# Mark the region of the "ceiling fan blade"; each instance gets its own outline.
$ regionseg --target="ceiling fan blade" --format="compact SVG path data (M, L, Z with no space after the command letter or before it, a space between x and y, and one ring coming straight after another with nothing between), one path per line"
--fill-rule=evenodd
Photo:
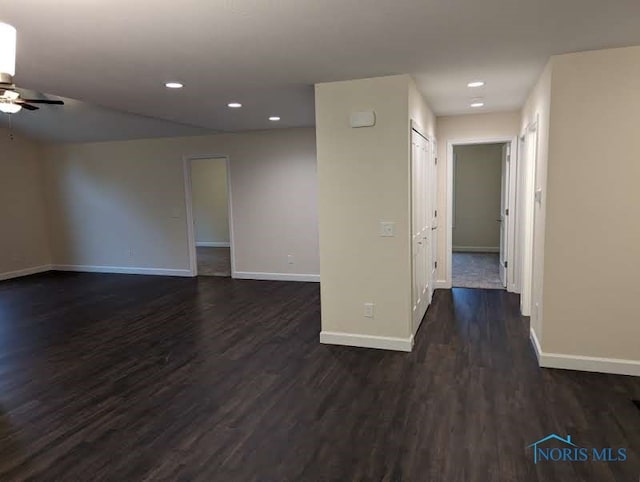
M30 111L38 110L39 108L35 106L22 102L16 102L23 108L27 110L32 110Z
M64 102L60 100L38 99L21 99L22 102L34 104L43 104L60 105L64 105Z

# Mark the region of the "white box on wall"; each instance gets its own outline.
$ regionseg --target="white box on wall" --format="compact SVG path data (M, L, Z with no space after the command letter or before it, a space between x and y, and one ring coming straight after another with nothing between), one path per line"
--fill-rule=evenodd
M375 111L363 111L361 112L352 112L350 119L350 124L352 128L370 127L375 125Z

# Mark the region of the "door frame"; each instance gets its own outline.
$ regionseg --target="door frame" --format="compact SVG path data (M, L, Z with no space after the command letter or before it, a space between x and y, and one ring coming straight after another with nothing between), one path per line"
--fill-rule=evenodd
M228 217L230 248L231 278L236 278L235 261L235 254L234 231L232 201L231 178L231 165L229 155L212 154L210 155L196 155L183 157L183 172L185 199L186 217L186 225L190 274L193 278L198 275L197 268L197 261L193 206L191 166L191 161L195 160L210 159L225 159L226 165Z
M520 238L520 283L519 288L521 313L525 316L531 316L533 301L534 255L535 225L536 208L535 195L537 184L537 171L539 146L538 115L535 120L528 124L524 129L520 137L521 142L520 146L523 150L521 168L519 172L519 206L520 214L518 218L519 226L518 234ZM531 143L526 143L527 135L530 135Z
M518 136L502 136L499 137L447 139L447 171L446 194L446 204L447 226L445 231L446 249L445 253L446 267L445 282L448 289L452 289L452 257L453 201L453 152L454 146L478 144L493 144L506 143L510 144L509 178L510 191L508 195L508 207L510 215L514 214L507 230L507 244L514 249L508 249L507 256L507 283L506 290L510 292L517 292L517 281L514 275L519 256L513 253L519 251L516 241L516 233L515 226L518 222L519 215L516 204L516 193L518 189L517 180L517 168L519 156Z

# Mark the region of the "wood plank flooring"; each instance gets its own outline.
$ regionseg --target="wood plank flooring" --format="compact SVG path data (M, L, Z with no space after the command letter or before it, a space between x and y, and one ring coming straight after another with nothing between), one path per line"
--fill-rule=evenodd
M197 269L198 276L216 276L231 277L231 271L230 248L214 247L200 247L196 247Z
M503 291L459 289L437 292L411 354L319 345L320 313L318 284L203 278L196 279L69 273L50 273L0 283L0 480L68 481L191 480L214 481L543 481L638 481L640 472L640 412L631 400L640 398L640 378L538 369L528 339L528 322L517 314L518 298ZM629 461L618 463L534 462L529 444L552 432L571 436L578 445L628 447Z

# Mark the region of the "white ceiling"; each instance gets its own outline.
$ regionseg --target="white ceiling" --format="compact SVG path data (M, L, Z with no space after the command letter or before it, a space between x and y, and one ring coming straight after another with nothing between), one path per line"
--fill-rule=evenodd
M16 82L26 87L132 113L222 131L314 125L313 83L412 72L437 115L467 113L470 98L478 94L486 99L484 111L519 109L549 55L580 50L640 44L640 0L183 0L179 2L160 0L1 0L0 20L13 24L18 29L18 52ZM482 79L488 84L476 93L466 87L467 81ZM172 80L182 81L186 88L176 91L166 89L163 82ZM243 109L231 110L225 106L230 100L244 103ZM275 126L267 120L268 115L279 115L283 120Z

